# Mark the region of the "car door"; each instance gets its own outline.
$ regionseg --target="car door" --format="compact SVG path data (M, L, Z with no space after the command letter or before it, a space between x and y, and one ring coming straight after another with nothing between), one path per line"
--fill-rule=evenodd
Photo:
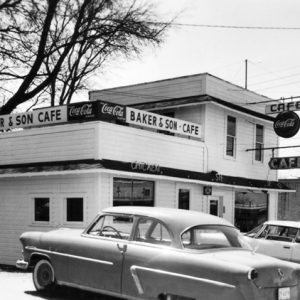
M170 270L175 266L177 261L172 257L171 244L172 242L171 235L167 228L159 221L153 218L141 217L136 224L136 233L129 245L125 254L122 281L122 293L125 297L128 296L136 298L149 298L156 297L160 290L166 290L168 286L174 286L175 282L171 283L167 281L167 276L162 274L166 271Z
M300 230L297 228L295 228L296 236L295 236L292 248L292 254L291 261L298 263L300 263Z
M254 247L257 252L261 253L275 257L285 260L292 260L292 254L294 246L292 234L292 229L286 226L281 226L269 224L255 237ZM289 234L290 231L290 236Z
M128 245L128 240L130 236L133 224L133 218L129 216L111 215L104 215L92 225L90 229L82 236L80 240L74 242L69 258L70 262L70 266L69 270L71 283L80 286L117 293L121 293L121 281L122 267L124 255Z

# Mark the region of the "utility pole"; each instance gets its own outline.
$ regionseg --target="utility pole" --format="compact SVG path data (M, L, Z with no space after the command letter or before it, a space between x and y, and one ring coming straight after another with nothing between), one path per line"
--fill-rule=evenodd
M248 61L249 60L245 59L245 89L247 89L247 83L248 69Z

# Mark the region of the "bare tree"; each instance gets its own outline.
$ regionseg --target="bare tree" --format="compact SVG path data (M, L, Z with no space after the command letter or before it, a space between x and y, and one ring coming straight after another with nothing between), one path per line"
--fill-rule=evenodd
M10 33L2 36L2 42L0 46L0 82L5 86L12 82L13 92L0 109L0 114L7 114L13 111L18 105L34 99L35 103L45 98L53 106L59 104L65 104L70 102L75 91L85 87L85 82L89 75L102 68L103 63L120 55L129 56L133 54L139 54L143 46L151 44L155 46L161 43L169 23L159 22L155 16L153 7L148 4L142 4L136 0L25 0L19 1L8 0L4 2L15 2L13 13L5 13L6 27L10 26Z

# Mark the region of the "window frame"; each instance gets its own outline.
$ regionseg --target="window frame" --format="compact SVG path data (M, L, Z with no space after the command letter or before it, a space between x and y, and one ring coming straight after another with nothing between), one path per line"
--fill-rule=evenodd
M131 240L132 238L132 242L138 243L142 245L160 247L172 247L174 239L173 233L172 232L166 224L162 221L158 219L152 217L144 216L140 216L135 219L135 222L133 230ZM138 227L140 223L141 219L142 221L143 219L147 221L152 221L152 223L148 229L148 230L151 229L150 234L151 232L151 236L155 230L155 229L158 224L164 228L168 234L170 238L170 243L168 244L160 243L156 241L155 243L148 242L145 240L146 241L137 240ZM156 223L154 227L153 226L154 222Z
M29 197L29 209L30 207L29 221L30 225L35 226L49 226L53 225L53 221L54 222L52 214L53 210L53 194L49 193L45 193L40 194L39 193L35 194L30 194ZM49 221L39 221L35 220L35 199L41 199L43 198L48 198L49 200Z
M226 118L225 136L225 156L226 158L235 160L236 159L236 155L237 149L236 150L237 140L237 118L231 115L227 115ZM229 119L231 118L235 120L234 133L236 135L232 135L228 133L229 129ZM227 150L228 148L228 138L232 138L233 140L233 150L232 148L233 155L229 155Z
M120 240L125 242L130 241L132 240L132 236L135 231L136 221L136 217L132 215L127 214L109 213L105 213L96 217L96 218L86 230L84 233L86 236L99 239L103 239L113 241L120 241ZM92 229L97 225L102 222L101 227L102 228L110 225L105 225L105 219L110 218L110 217L115 218L120 218L124 217L128 218L132 218L132 223L128 238L124 239L120 239L117 235L115 236L108 236L96 234L93 234L93 233ZM102 230L100 231L99 229L99 233L103 231Z
M87 203L88 198L86 194L76 194L78 193L73 194L69 193L71 194L64 194L62 197L62 202L61 200L62 206L62 214L61 218L62 218L61 222L63 225L75 227L81 227L87 224ZM81 198L83 199L83 203L82 207L83 211L82 213L83 219L82 221L68 221L67 218L67 199L71 199L69 198Z
M256 149L261 148L259 149L264 148L265 138L265 126L264 126L260 124L255 124L254 141L254 148ZM253 155L253 159L255 163L263 163L264 161L264 154L263 150L255 150ZM258 141L258 137L257 133L258 131L258 127L261 127L262 129L262 142ZM260 159L257 159L257 155L259 152ZM256 146L259 144L260 144L260 147Z

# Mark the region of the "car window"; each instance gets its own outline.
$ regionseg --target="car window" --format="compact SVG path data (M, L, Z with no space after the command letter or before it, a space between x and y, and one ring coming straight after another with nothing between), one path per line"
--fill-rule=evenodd
M167 246L171 245L171 238L169 233L166 227L162 223L155 219L149 218L140 218L137 224L136 233L134 239L135 240L141 242Z
M124 239L128 240L131 234L132 229L133 225L133 217L129 216L111 215L106 215L99 218L90 229L88 232L88 234L96 236L100 236L108 238Z
M261 224L254 228L250 231L246 233L245 232L245 236L253 237L261 230L264 225L264 223L261 223Z
M290 242L294 240L296 236L298 229L296 228L286 226L272 225L268 225L263 231L259 236L259 238L264 238L268 240L272 240L285 241Z
M244 242L242 236L237 229L230 227L225 226L209 225L204 226L198 226L191 228L182 234L181 239L183 247L186 248L200 250L206 249L221 248L233 247L244 248Z

